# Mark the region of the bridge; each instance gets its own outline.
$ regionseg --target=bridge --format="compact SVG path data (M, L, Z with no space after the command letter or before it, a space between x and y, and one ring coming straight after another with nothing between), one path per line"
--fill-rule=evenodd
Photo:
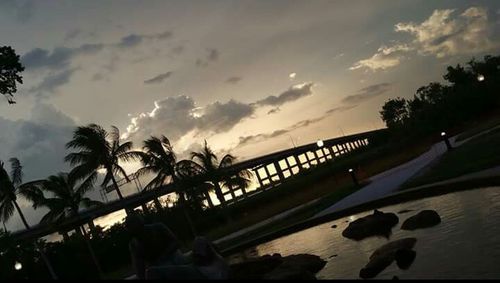
M251 170L256 178L258 186L251 191L241 187L232 187L223 189L223 193L228 205L236 202L243 201L265 191L278 187L288 178L308 169L325 162L333 162L338 157L370 145L373 138L385 133L386 129L382 129L335 138L323 141L323 145L320 148L316 142L276 152L237 163L225 169L227 174L234 175L240 171L246 169ZM137 208L157 198L168 194L175 193L176 189L175 184L167 184L156 189L127 196L120 200L111 201L102 206L83 211L75 217L69 218L56 224L38 224L27 230L23 230L12 233L14 237L21 240L40 238L59 231L66 231L74 229L79 226L90 222L95 219L126 208ZM215 206L207 192L205 200L211 208ZM140 182L135 179L136 185L140 187ZM110 186L104 191L111 191ZM122 179L120 185L126 184Z

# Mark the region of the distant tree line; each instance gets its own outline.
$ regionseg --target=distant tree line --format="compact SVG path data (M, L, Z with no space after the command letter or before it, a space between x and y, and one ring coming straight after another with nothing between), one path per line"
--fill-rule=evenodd
M403 136L412 137L438 133L444 130L462 125L467 122L494 113L500 105L500 57L487 55L482 61L471 60L464 66L459 64L454 67L450 65L443 77L449 84L444 84L433 82L419 88L411 100L399 97L390 99L384 104L380 113L382 119L393 133Z

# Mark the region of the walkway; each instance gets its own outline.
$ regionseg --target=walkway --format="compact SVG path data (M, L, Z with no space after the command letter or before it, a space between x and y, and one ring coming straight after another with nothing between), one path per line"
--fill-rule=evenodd
M424 153L418 157L408 162L379 174L370 178L371 183L359 190L312 217L313 218L319 217L337 211L344 209L370 201L382 198L398 190L400 186L413 176L428 166L440 156L447 151L445 143L442 141L433 145L430 150ZM500 125L477 134L462 141L456 142L458 135L448 138L453 147L458 147L470 140L479 136L483 135L500 127ZM492 172L499 172L494 167ZM458 178L467 178L467 175ZM485 174L491 174L490 171ZM474 175L475 173L468 175Z

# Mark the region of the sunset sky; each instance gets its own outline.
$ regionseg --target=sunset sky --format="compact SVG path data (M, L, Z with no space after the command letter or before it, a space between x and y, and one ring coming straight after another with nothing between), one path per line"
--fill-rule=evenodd
M62 160L67 153L64 146L76 125L96 123L108 128L114 124L121 130L122 136L140 146L142 141L152 135L167 135L180 156L198 148L205 138L217 152L231 152L242 160L289 147L314 141L384 127L379 115L380 106L391 97L412 97L418 87L433 81L441 81L447 65L466 62L474 56L480 58L486 54L498 54L500 34L500 1L434 1L424 0L332 1L254 0L104 1L27 1L1 0L0 5L0 45L10 45L16 50L25 66L24 81L16 96L17 104L10 105L0 99L0 160L18 157L23 164L25 182L70 169ZM32 224L37 223L43 213L31 211L29 203L21 202ZM16 214L7 226L13 229L21 228Z

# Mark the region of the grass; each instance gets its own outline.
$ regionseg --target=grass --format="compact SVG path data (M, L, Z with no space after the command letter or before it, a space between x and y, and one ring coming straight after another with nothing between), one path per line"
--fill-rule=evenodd
M475 123L471 125L469 130L467 130L458 136L456 140L461 141L471 137L479 133L492 128L500 125L500 116L496 115L498 116L489 117L485 119L480 121L476 121Z
M500 165L500 128L492 131L484 135L475 138L445 154L437 163L428 169L426 173L411 179L401 186L401 190L422 185L436 182L460 176L464 174L476 172L496 166Z

